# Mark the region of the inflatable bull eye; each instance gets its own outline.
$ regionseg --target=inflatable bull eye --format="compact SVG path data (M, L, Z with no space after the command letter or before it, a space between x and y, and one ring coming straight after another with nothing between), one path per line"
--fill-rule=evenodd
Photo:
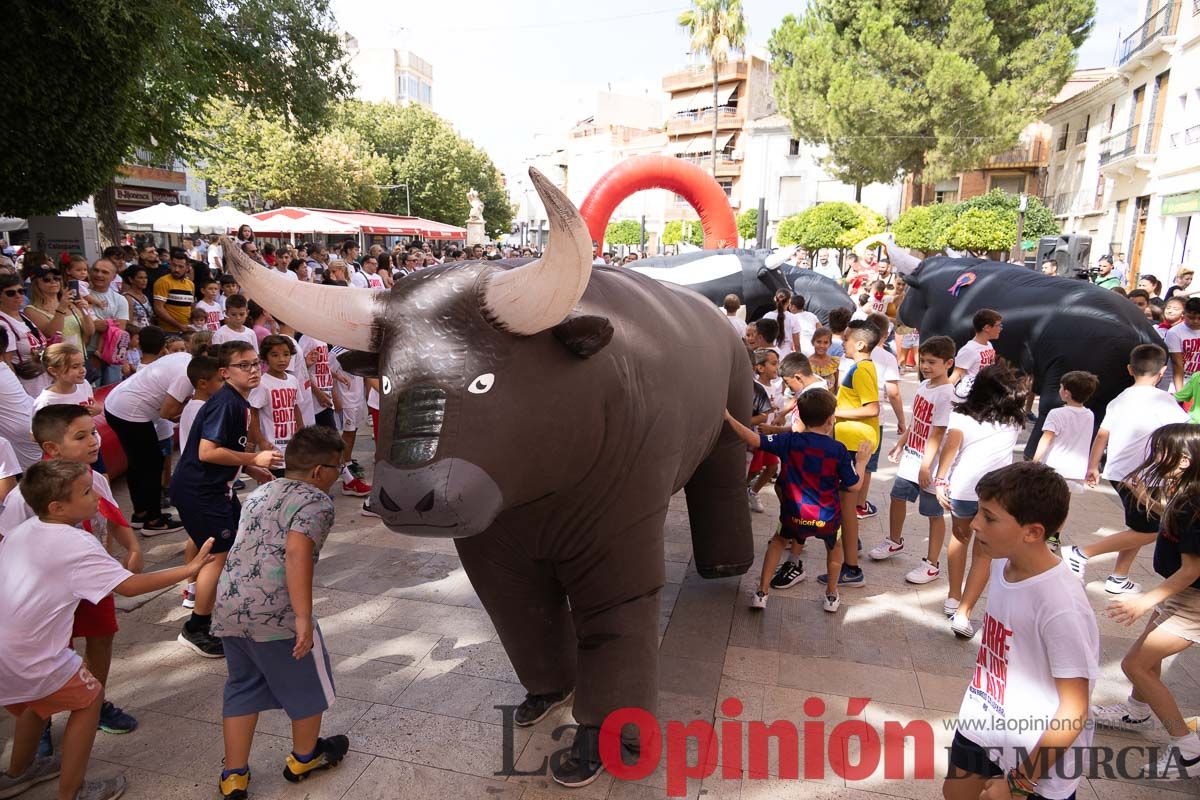
M384 375L381 380L381 385L382 393L386 395L390 394L392 389L392 385L389 377Z
M472 381L468 387L468 391L473 394L485 394L491 389L495 381L495 377L493 373L486 373L479 376Z

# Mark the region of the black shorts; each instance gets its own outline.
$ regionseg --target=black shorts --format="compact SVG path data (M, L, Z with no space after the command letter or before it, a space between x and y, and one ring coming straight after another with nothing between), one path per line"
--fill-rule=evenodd
M989 779L1003 777L1005 772L998 764L990 759L988 753L983 747L968 739L960 733L956 732L952 744L949 756L950 769L946 779L962 778L967 776L962 773L984 777ZM1077 793L1072 793L1066 800L1075 800ZM1041 795L1033 795L1031 800L1041 800Z
M803 542L810 538L818 539L824 543L828 551L832 551L839 540L841 531L840 527L833 528L833 532L828 534L818 534L815 527L805 527L785 524L781 521L777 527L776 535L786 541L794 541Z
M238 528L241 506L236 497L231 500L223 497L213 498L174 497L173 501L180 518L190 538L197 547L201 547L207 539L212 538L214 542L211 552L217 554L228 552L234 543Z
M1160 526L1160 519L1157 515L1149 513L1140 507L1138 501L1131 490L1122 483L1115 481L1109 481L1117 492L1124 510L1124 523L1128 529L1139 533L1158 534Z

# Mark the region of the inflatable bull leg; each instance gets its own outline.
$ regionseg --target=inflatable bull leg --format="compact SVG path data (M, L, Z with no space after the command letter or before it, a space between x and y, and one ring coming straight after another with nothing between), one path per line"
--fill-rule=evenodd
M744 574L754 560L753 546L746 546L752 541L746 484L746 446L727 424L722 426L717 445L684 486L691 526L694 560L697 572L706 579ZM735 418L749 425L752 399L751 377L748 362L738 353L738 358L747 365L745 371L734 370L726 406Z

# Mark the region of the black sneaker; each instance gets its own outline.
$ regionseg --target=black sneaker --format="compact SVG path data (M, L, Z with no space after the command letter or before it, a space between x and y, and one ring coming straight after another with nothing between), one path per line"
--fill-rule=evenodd
M361 480L365 480L366 476L366 470L355 460L351 460L347 466L347 467L353 476Z
M184 526L172 516L164 514L157 519L145 522L140 529L143 536L152 536L180 531Z
M577 788L589 785L599 777L605 769L599 754L599 729L591 726L579 726L569 753L560 759L551 759L550 765L553 779L556 783L569 788Z
M526 727L534 725L542 720L554 709L571 701L573 697L573 689L568 691L537 695L528 693L526 698L517 708L514 714L514 724L521 727Z
M326 770L337 766L345 757L349 748L349 741L346 735L336 735L328 738L318 738L317 745L313 756L308 762L302 762L289 752L285 760L285 768L283 772L285 779L292 783L298 783L308 778L315 772Z
M185 623L184 627L176 640L202 657L215 659L224 657L223 644L219 638L212 636L208 629L197 631L189 631Z
M105 701L102 705L98 725L98 729L104 732L112 734L123 734L131 732L137 728L138 724L136 719L121 709L114 706L111 702Z
M780 565L770 583L771 588L776 589L786 589L791 587L804 580L806 576L803 570L803 566L802 562L793 563L788 560Z

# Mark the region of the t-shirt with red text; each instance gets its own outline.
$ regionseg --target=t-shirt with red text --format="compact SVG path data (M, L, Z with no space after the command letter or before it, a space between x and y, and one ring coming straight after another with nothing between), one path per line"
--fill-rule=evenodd
M325 342L306 335L300 343L301 353L306 357L311 351L316 351L317 355L315 360L308 369L312 382L312 388L318 389L328 395L333 387L333 377L329 361L329 348Z
M1098 627L1082 585L1063 561L1041 574L1015 583L1005 579L1006 558L992 562L986 615L980 633L981 642L973 676L962 701L958 717L957 732L988 751L1004 771L1016 768L1024 754L1031 752L1050 725L1060 701L1055 679L1087 678L1089 698L1100 673ZM1060 778L1060 774L1080 776L1075 757L1084 758L1082 750L1068 754L1062 773L1053 768L1038 781L1038 795L1049 800L1061 800L1072 795L1081 779ZM1071 747L1089 748L1092 740L1092 728L1085 724Z
M1200 330L1191 329L1187 324L1180 324L1171 328L1164 337L1168 352L1173 354L1178 353L1183 355L1183 381L1185 382L1195 373L1200 371Z
M257 410L262 433L265 439L281 452L285 450L288 443L295 433L299 422L296 417L296 408L299 403L300 384L296 377L286 372L284 380L263 373L260 385L252 391L249 400L251 406Z
M209 331L215 332L220 328L225 315L223 307L217 303L210 303L202 300L195 303L194 308L203 310L206 314L205 329Z
M921 382L913 401L909 432L897 471L897 476L914 483L918 483L920 468L924 457L926 444L933 427L946 427L949 422L954 396L955 386L949 382L937 387L931 387L928 380ZM937 470L937 456L931 464L931 474ZM921 487L931 492L933 487Z
M956 388L956 393L959 398L966 398L974 381L975 377L982 368L996 363L996 352L991 343L980 344L971 338L957 353L953 362L956 369L962 368L967 372L959 381Z

